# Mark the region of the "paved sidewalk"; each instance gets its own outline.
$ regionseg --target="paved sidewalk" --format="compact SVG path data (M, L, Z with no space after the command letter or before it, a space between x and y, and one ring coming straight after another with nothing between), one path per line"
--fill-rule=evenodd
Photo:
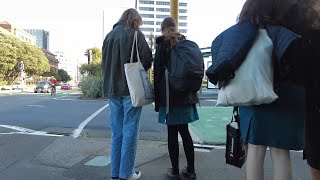
M0 140L0 174L1 180L108 180L110 177L110 139L106 138L88 138L74 139L70 137L57 137L30 136L13 135L9 136L3 136ZM226 164L224 157L225 149L196 149L195 156L195 165L198 176L198 180L245 180L245 166L241 169ZM150 141L140 140L138 147L136 161L136 169L142 172L141 180L167 180L166 171L170 166L170 162L167 151L167 143L159 141ZM302 152L292 152L293 176L293 180L310 180L309 172L305 161L302 161ZM272 171L269 153L268 152L265 164L265 180L272 179ZM182 146L180 149L180 168L184 167L186 164ZM31 147L29 143L33 143Z

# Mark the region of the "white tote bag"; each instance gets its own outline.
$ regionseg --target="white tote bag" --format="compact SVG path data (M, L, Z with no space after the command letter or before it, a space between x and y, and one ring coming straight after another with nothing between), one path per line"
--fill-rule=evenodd
M226 86L221 88L218 93L218 98L216 106L248 106L255 105L266 104L270 103L274 101L279 97L275 94L273 84L273 70L272 57L273 45L272 41L269 37L267 31L264 29L260 29L254 43L247 55L244 61L239 68L235 72L235 78L231 80Z
M138 107L149 104L153 102L154 102L154 92L151 83L147 74L140 60L137 39L137 31L135 31L132 46L130 61L130 63L128 63L124 64L126 78L131 98L133 108L134 107ZM136 46L136 48L137 62L133 62L134 46Z

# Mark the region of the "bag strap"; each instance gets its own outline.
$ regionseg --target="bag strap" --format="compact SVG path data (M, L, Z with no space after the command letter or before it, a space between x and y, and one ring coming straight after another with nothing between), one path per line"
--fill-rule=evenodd
M168 76L169 72L168 74L168 70L166 67L165 72L166 86L166 115L170 114L169 113L169 104L170 106L169 99L170 99L169 96L169 80Z
M240 124L239 120L238 116L239 118L239 107L238 106L234 106L233 109L233 116L231 120L231 124L233 122L238 122L236 123Z
M138 47L138 42L137 37L138 31L135 30L134 35L132 46L130 59L130 63L133 63L133 58L134 46L136 46L136 53L138 62L140 62L139 52Z

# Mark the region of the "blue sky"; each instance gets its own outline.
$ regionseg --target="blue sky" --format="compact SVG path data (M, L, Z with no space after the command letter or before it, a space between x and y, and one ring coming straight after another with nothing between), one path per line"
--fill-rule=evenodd
M102 25L102 12L105 11L105 34L111 30L112 26L119 18L124 10L134 6L134 0L12 0L1 2L0 21L6 20L12 24L22 28L33 28L44 29L50 32L50 51L64 51L66 54L75 59L84 60L83 53L85 49L92 47L101 47L103 38ZM213 39L221 32L225 29L234 24L245 0L189 0L188 15L188 38L198 43L199 47L205 47L210 46Z

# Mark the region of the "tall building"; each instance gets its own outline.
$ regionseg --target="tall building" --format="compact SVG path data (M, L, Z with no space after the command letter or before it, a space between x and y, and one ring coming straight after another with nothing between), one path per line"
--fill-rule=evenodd
M143 21L143 25L141 26L141 30L145 36L147 41L150 46L150 37L151 33L154 37L157 37L161 35L161 23L165 18L170 16L170 0L137 0L137 9L141 16ZM187 0L179 0L179 17L178 21L179 25L179 32L186 36L187 36L188 30L188 22L187 24L188 16L188 5Z
M56 60L57 58L59 62L58 67L58 69L62 69L65 70L72 79L72 80L77 81L77 67L76 62L72 62L72 59L67 57L63 52L59 51L53 53L56 55Z
M19 28L5 21L1 21L0 23L0 27L6 30L12 35L25 42L29 42L34 45L36 45L36 37L27 32L22 29Z
M49 32L44 30L38 29L23 29L27 32L35 36L36 36L37 40L36 41L36 45L41 48L48 50L49 50Z
M57 58L56 59L56 55L47 50L43 48L42 49L42 50L44 54L48 60L50 67L50 71L58 73L58 66L59 62Z

